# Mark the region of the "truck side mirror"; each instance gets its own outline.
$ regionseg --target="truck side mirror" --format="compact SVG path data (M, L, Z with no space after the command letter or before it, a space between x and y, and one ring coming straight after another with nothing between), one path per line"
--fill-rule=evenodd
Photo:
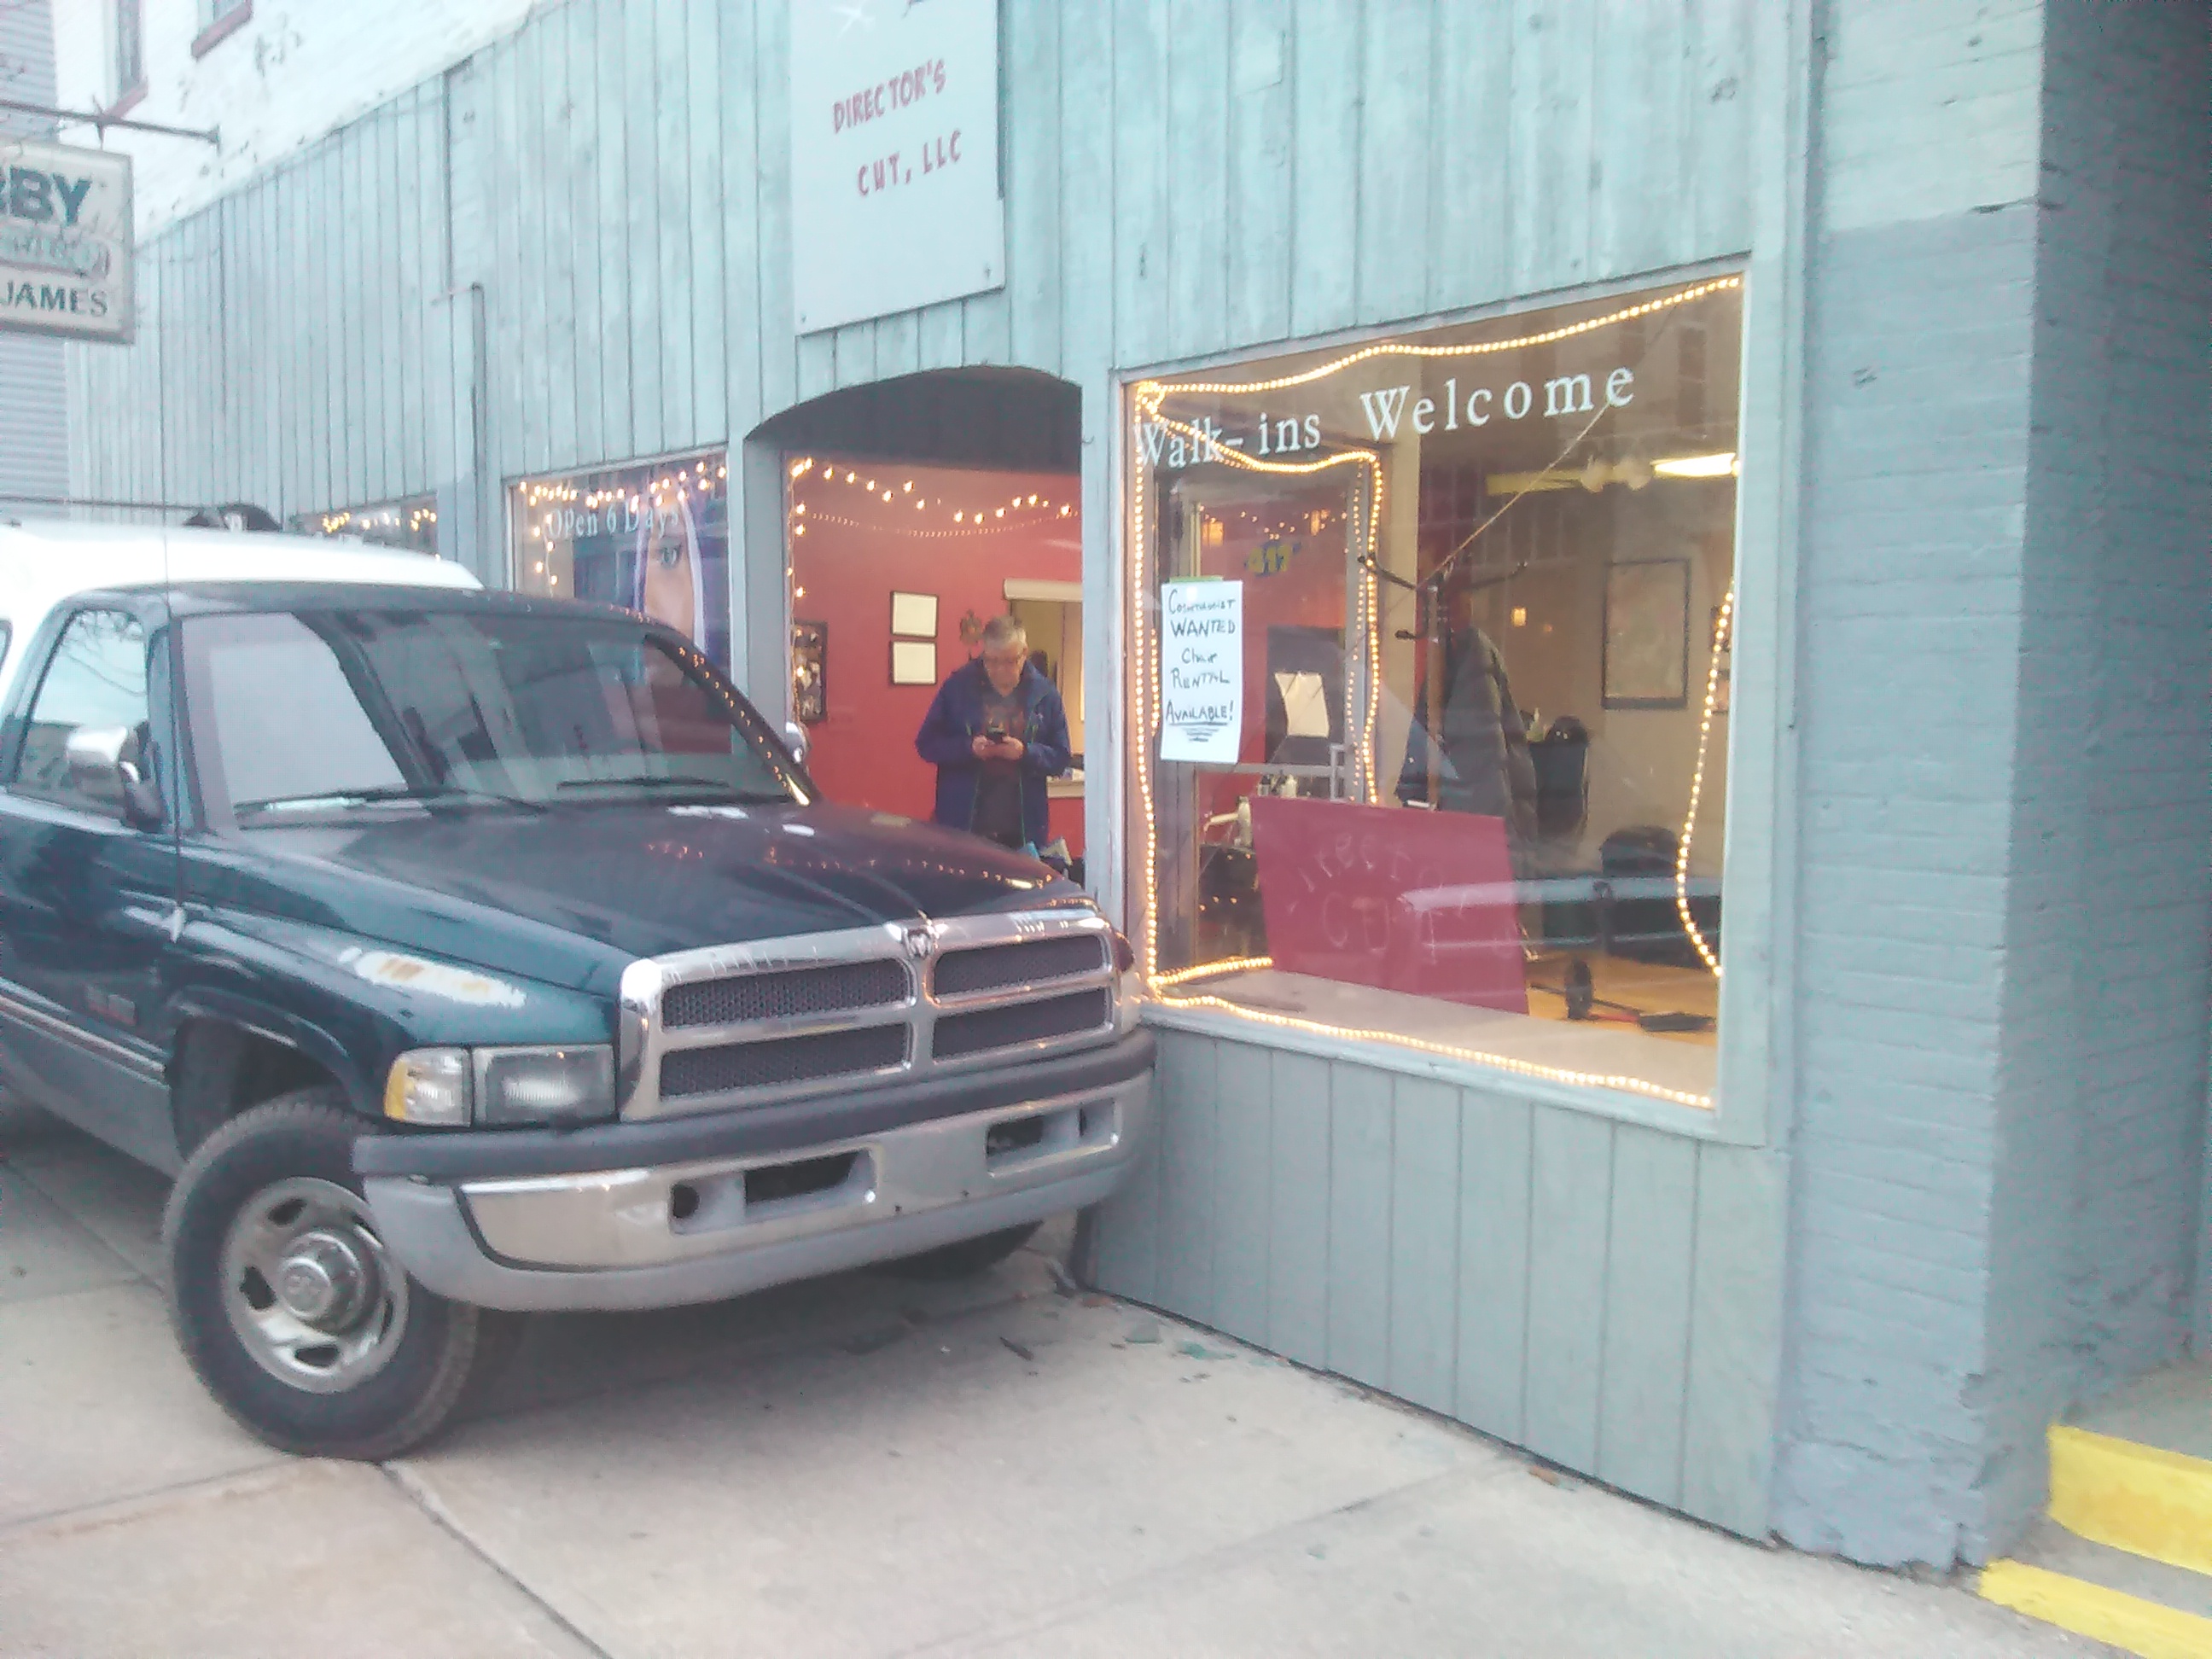
M157 786L143 775L136 735L129 727L84 727L74 729L66 740L65 753L70 778L78 787L93 795L112 795L121 802L123 822L137 830L151 830L161 824L165 811Z
M806 764L809 745L805 728L796 721L786 721L782 727L782 734L788 748L798 764L803 768Z

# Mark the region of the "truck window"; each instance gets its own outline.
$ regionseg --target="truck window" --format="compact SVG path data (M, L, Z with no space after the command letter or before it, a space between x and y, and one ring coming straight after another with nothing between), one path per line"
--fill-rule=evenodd
M71 733L84 727L122 727L133 734L125 757L144 765L149 741L146 639L142 624L128 613L110 610L85 610L70 618L48 660L30 714L12 787L25 794L111 817L122 815L119 792L96 783L88 787L70 773L65 751Z
M647 624L614 617L522 615L458 611L354 609L190 618L184 626L186 706L204 795L245 828L293 814L365 811L398 800L492 803L618 800L799 800L797 781L740 698Z
M329 644L292 615L264 615L234 618L223 648L207 656L206 684L214 725L220 733L223 774L232 800L251 801L277 796L386 790L407 781ZM313 734L311 744L297 740L301 733Z

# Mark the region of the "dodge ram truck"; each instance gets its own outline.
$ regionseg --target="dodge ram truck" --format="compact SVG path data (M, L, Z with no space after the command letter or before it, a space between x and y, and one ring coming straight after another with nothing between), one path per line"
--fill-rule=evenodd
M429 1437L533 1310L641 1309L715 1299L875 1262L941 1274L979 1271L1017 1247L1042 1218L1106 1198L1146 1133L1152 1060L1127 945L1085 893L1042 864L963 834L822 799L799 757L685 637L630 611L481 591L448 564L267 537L0 530L0 1075L7 1091L176 1176L163 1221L173 1328L198 1376L235 1419L274 1445L303 1454L386 1458Z

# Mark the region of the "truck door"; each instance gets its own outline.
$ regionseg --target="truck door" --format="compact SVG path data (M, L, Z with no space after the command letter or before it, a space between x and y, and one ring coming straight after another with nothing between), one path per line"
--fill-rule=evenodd
M21 1095L136 1156L165 1168L176 1165L158 1024L176 905L176 848L159 784L170 769L165 617L159 600L83 603L42 632L52 646L43 662L27 663L0 750L0 1067Z

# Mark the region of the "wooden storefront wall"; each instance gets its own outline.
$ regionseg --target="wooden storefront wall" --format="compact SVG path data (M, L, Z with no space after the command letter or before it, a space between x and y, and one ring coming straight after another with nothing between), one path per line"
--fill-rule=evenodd
M1188 1030L1161 1030L1161 1129L1139 1172L1097 1219L1096 1275L1105 1287L1425 1407L1637 1495L1753 1536L1765 1532L1781 1315L1784 1166L1778 1156L1516 1097L1509 1087L1480 1088Z
M1088 673L1096 750L1120 754L1124 693L1116 427L1127 375L1741 256L1773 256L1792 8L1715 0L1022 0L1001 9L1008 282L1002 291L800 337L789 283L787 0L571 0L144 245L137 346L70 349L73 489L101 498L259 501L283 515L434 493L444 548L495 582L506 580L504 483L726 442L750 562L781 583L781 549L775 469L736 465L738 447L763 420L830 391L945 368L1006 364L1058 375L1081 389ZM1485 1087L1448 1085L1210 1036L1166 1033L1161 1139L1146 1176L1097 1229L1105 1285L1454 1415L1559 1462L1744 1532L1764 1531L1784 1231L1783 1181L1770 1154ZM1103 900L1119 910L1122 796L1114 768L1092 769L1087 833ZM735 628L738 677L771 707L782 696L781 617L759 605ZM1746 437L1778 419L1776 386L1746 386ZM1741 729L1756 719L1757 675L1740 670Z

